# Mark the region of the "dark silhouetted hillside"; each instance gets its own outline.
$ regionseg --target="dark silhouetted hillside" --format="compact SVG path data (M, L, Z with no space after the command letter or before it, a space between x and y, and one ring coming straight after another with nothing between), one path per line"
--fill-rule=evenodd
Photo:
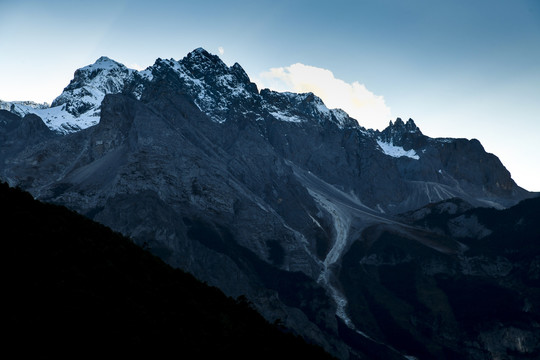
M8 303L4 310L2 322L9 335L4 338L20 357L33 353L40 358L68 357L72 358L122 356L169 358L289 358L300 356L307 358L331 358L321 350L269 324L244 301L227 298L218 290L201 283L182 271L173 269L157 258L135 245L128 239L63 207L37 202L28 193L0 184L0 214L5 268L3 294Z

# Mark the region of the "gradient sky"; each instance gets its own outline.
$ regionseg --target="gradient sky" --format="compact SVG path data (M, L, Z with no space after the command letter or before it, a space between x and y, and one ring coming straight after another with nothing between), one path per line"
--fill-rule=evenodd
M487 151L497 155L521 187L540 192L540 0L447 0L265 1L113 1L48 1L0 0L0 100L28 100L51 102L71 80L76 69L92 63L101 56L105 55L132 68L141 69L153 64L157 57L180 59L197 47L202 47L219 56L229 65L239 62L251 78L261 86L269 86L279 90L313 89L328 105L351 96L351 104L369 103L370 111L357 113L357 120L365 127L383 129L394 117L413 118L424 134L433 137L479 138ZM330 99L330 94L344 94L336 99ZM322 86L332 89L323 94ZM354 116L354 110L344 109Z

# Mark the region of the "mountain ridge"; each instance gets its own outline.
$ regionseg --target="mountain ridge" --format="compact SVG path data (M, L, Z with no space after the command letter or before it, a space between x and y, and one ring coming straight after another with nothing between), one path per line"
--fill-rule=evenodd
M337 124L341 127L353 127L361 131L365 129L340 109L328 109L319 97L311 93L302 94L280 93L266 89L258 90L238 63L229 67L217 56L211 54L202 48L197 48L178 61L157 59L155 63L142 71L133 70L105 56L100 57L95 63L77 70L73 79L61 95L56 98L49 109L36 108L33 104L22 111L21 104L8 107L21 116L33 112L42 117L51 130L64 134L80 130L96 124L99 120L101 102L106 94L122 93L129 94L140 100L144 87L149 85L159 73L170 71L174 74L160 75L169 78L177 76L182 84L183 91L190 94L196 105L214 121L222 122L231 116L230 111L241 112L241 116L248 117L253 105L260 107L251 117L260 122L266 116L271 116L279 120L295 122L302 122L309 118L326 119ZM388 127L382 130L370 130L366 132L378 139L380 151L390 156L406 156L416 160L420 155L414 150L426 144L426 139L437 140L424 136L411 118L405 123L398 117L394 123L390 122ZM506 180L498 184L509 189L513 186ZM297 109L302 111L300 116L286 109ZM231 104L221 100L232 97L236 98ZM447 138L440 138L439 142L452 142ZM244 102L249 99L248 105ZM478 141L472 138L473 143Z
M228 67L217 57L199 48L180 61L160 59L134 80L125 82L121 93L105 94L99 108L99 122L84 129L56 135L46 126L37 136L21 131L21 119L0 110L0 135L13 140L1 144L4 162L0 164L0 178L31 192L36 198L67 206L126 235L173 266L186 270L231 296L245 295L268 320L282 319L284 325L341 358L354 358L374 346L391 358L415 353L391 336L383 319L371 299L358 296L358 278L344 273L343 266L355 273L357 259L374 268L367 282L376 284L380 263L361 252L371 244L413 244L413 250L434 260L461 266L469 250L445 234L410 223L402 214L457 197L471 206L506 208L534 195L518 187L497 157L486 152L477 140L425 137L413 121L396 120L383 131L365 130L341 110L329 110L315 94L279 93L264 89L259 92L238 64ZM414 338L430 342L430 348L420 350L425 354L448 346L415 334ZM359 314L384 323L372 333ZM376 347L385 342L391 346L396 341L398 352ZM387 290L379 288L381 292L366 292L377 298ZM358 304L365 304L375 312L367 313ZM384 259L383 266L396 265ZM35 139L27 146L26 138Z

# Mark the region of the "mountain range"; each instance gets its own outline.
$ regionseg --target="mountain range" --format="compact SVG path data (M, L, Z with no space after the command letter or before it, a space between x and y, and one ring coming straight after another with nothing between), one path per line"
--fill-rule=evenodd
M539 262L538 196L519 187L496 156L486 152L478 140L427 137L411 119L391 121L384 131L366 129L340 109L328 109L315 94L282 93L256 87L239 64L229 66L200 47L179 61L159 59L145 71L136 71L105 57L75 72L73 79L50 107L26 102L0 103L0 136L0 179L30 192L37 199L66 206L125 235L172 266L184 270L233 297L244 295L268 321L281 321L286 328L323 347L337 358L434 358L445 359L523 358L539 356Z

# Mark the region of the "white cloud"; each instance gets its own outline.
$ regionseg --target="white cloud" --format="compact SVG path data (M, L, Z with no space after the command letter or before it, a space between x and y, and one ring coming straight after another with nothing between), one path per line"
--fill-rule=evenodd
M392 118L390 108L386 105L383 97L374 94L363 85L356 81L351 84L336 78L330 70L297 63L287 67L273 68L260 74L259 79L255 80L260 88L269 88L276 91L288 91L301 93L312 92L321 98L328 108L340 108L346 111L349 115L357 120L359 124L367 128L373 128L384 129Z
M218 51L220 55L223 55L225 51L223 47L219 46L221 47L218 47Z

